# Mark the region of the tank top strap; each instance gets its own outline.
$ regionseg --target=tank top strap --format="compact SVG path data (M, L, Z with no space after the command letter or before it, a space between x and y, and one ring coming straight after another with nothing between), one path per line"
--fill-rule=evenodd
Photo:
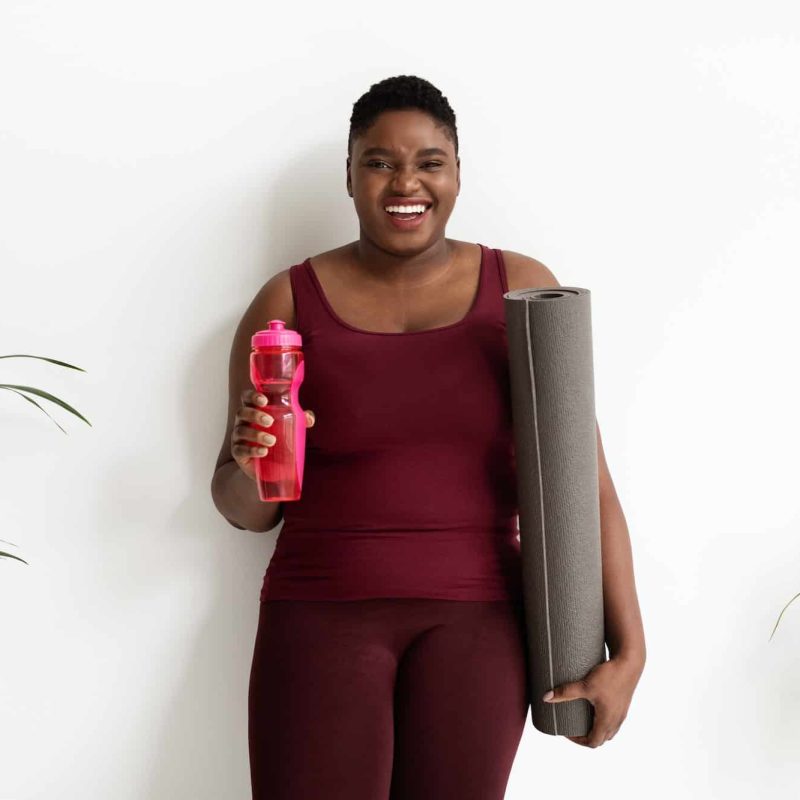
M336 325L326 310L320 289L317 285L310 264L310 257L302 262L291 266L289 272L294 303L295 317L295 329L305 338L311 335L312 330L328 325L332 329L336 329Z
M504 264L501 251L479 243L482 251L482 265L478 296L476 304L475 311L495 315L499 314L504 317L504 311L503 294L508 291Z

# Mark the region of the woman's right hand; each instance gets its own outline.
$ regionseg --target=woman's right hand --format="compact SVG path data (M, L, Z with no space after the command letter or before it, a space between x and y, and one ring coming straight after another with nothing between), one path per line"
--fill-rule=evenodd
M244 473L252 480L256 481L254 459L263 457L276 442L274 434L259 430L257 426L270 427L274 421L273 417L260 409L267 403L267 398L253 389L245 389L241 396L242 404L235 417L231 438L231 454ZM306 427L313 427L316 415L310 410L305 410ZM253 441L259 444L253 445Z

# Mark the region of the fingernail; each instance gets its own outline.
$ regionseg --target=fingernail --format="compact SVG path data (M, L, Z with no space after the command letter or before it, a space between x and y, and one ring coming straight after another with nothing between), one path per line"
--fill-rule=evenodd
M260 405L262 405L266 403L266 399L263 395L258 395L256 399L256 402Z
M551 700L554 696L554 692L551 690L544 695L542 699L545 701L547 701Z
M260 422L265 425L271 425L274 421L272 417L268 415L261 415L259 419Z

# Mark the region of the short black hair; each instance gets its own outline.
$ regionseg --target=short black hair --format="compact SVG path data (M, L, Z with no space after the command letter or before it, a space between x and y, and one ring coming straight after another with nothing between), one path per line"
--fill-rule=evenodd
M369 90L354 103L348 139L348 157L352 155L353 140L367 131L382 112L412 108L418 109L430 115L445 131L445 135L453 142L456 156L458 156L458 139L455 114L447 99L438 88L426 80L412 75L401 75L387 78L371 86Z

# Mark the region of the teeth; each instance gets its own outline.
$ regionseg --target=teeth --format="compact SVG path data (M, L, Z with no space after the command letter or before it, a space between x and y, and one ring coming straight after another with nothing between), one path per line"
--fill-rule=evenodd
M386 206L385 210L389 212L408 213L421 213L426 210L427 206L419 204L421 205L401 206Z

